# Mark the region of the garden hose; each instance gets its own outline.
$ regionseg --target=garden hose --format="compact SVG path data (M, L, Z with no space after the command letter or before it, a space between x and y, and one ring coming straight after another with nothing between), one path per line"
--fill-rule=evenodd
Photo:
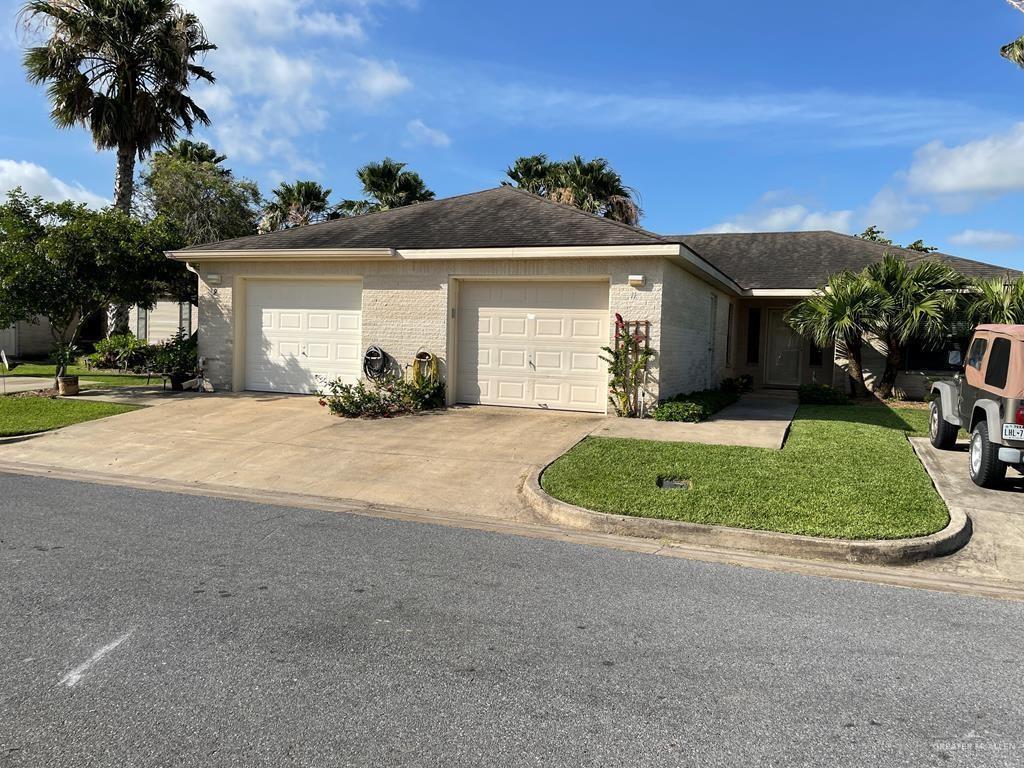
M387 376L390 366L390 357L379 347L374 345L367 348L364 358L363 365L363 372L366 378L372 381L379 381L383 379Z

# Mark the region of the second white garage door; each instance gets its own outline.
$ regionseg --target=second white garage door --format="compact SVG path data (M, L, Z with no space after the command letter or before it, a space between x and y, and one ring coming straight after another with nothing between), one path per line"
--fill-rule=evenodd
M331 378L339 377L353 384L361 374L361 283L357 281L252 281L247 283L246 305L245 388L250 390L299 393L311 393L317 389L316 376Z
M606 410L608 376L601 349L609 340L608 283L528 281L516 282L483 281L462 283L459 294L457 399L461 402L498 405L602 412Z

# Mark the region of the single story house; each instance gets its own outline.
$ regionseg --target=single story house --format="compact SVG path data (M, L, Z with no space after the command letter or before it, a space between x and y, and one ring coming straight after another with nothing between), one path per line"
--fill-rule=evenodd
M833 349L815 349L785 325L783 312L796 300L809 294L833 271L862 267L881 258L884 246L835 233L665 236L617 223L508 186L391 210L183 249L167 254L199 273L198 341L209 379L221 389L303 393L316 391L318 376L357 381L366 347L378 345L400 365L409 365L418 351L431 351L442 360L449 402L607 412L607 370L601 349L612 342L615 315L650 323L650 342L657 354L646 387L653 399L715 386L725 377L750 374L760 386L794 387L804 382L842 380ZM933 253L972 275L997 276L1008 270Z
M135 336L152 344L164 342L181 330L188 336L192 335L198 326L198 307L190 302L181 302L168 298L160 298L151 309L135 306L130 309L128 329Z

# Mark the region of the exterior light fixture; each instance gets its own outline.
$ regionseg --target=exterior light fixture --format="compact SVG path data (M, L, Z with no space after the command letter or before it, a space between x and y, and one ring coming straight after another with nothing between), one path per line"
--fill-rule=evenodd
M634 288L638 288L643 287L646 283L646 279L645 275L640 274L628 275L628 284Z

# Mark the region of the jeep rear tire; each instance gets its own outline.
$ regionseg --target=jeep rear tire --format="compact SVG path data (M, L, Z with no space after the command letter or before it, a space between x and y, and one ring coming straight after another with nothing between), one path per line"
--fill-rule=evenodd
M987 423L982 419L975 427L971 435L969 464L970 468L970 477L976 485L986 488L994 488L1002 482L1006 475L1007 465L998 459L998 446L990 441Z
M932 446L941 450L951 450L955 445L959 430L957 426L946 421L942 413L940 398L936 397L930 403L929 436Z

